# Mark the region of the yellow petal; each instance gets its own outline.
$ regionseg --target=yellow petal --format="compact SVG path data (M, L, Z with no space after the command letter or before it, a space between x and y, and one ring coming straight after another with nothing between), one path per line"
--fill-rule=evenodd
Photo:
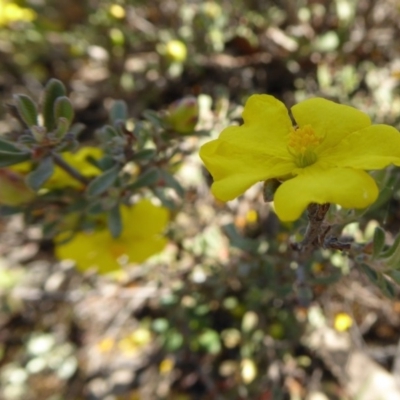
M227 128L221 132L219 139L226 141L244 150L256 150L260 153L267 155L284 158L289 157L287 150L287 138L292 126L286 106L281 102L272 96L266 95L252 95L247 101L242 116L245 123L239 127L232 126Z
M317 203L319 204L330 203L338 204L345 208L365 208L372 204L376 199L378 195L378 189L374 180L364 171L348 168L339 168L323 169L316 165L312 167L304 169L301 174L292 179L285 181L277 190L274 197L275 210L279 218L283 221L293 221L299 218L310 203Z
M169 217L169 213L167 208L153 205L151 201L147 199L144 199L135 204L133 207L121 207L121 215L124 226L124 231L123 233L124 237L132 238L133 237L144 239L151 237L162 232L166 227Z
M296 104L291 110L297 124L301 127L307 125L311 125L315 132L324 139L317 152L321 153L339 143L345 137L351 133L367 127L371 125L370 118L364 113L350 106L340 104L321 98L312 98Z
M287 139L292 126L287 110L283 103L269 95L253 95L247 100L243 114L244 125L227 127L220 135L218 139L207 143L200 148L200 156L215 181L212 188L214 196L223 201L231 200L241 194L256 182L286 175L294 169L295 165L287 149Z
M200 151L200 156L209 171L213 177L214 181L212 188L213 193L219 200L226 201L231 200L245 192L250 187L254 184L260 181L266 180L272 177L279 177L287 175L296 167L293 161L289 159L285 160L266 155L259 148L245 149L229 142L219 139L207 143L203 145Z
M166 247L167 241L165 238L156 236L145 240L132 240L131 242L127 242L127 254L129 258L129 262L134 263L140 263L144 261L151 256L156 254L160 252Z
M92 268L97 269L98 273L102 274L112 272L120 269L121 267L116 258L111 254L111 243L112 239L108 231L105 230L91 233L78 233L67 243L59 245L56 244L55 251L56 257L61 260L68 259L73 260L76 264L77 269L82 272Z
M321 157L321 160L343 167L350 167L369 170L376 169L381 169L391 164L400 165L400 133L393 127L386 125L374 125L350 134L335 147L326 151Z

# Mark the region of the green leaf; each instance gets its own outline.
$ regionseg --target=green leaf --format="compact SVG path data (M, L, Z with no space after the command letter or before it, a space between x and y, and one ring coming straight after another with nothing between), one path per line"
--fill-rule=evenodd
M11 142L4 139L0 138L0 151L10 152L21 153L21 150Z
M121 234L123 227L119 204L118 206L118 204L110 210L107 215L107 220L108 228L113 238L118 238Z
M138 177L134 183L130 184L127 188L129 190L134 191L146 186L146 187L153 186L159 180L161 175L159 169L155 168L150 168Z
M388 281L383 274L374 270L366 264L360 264L359 266L363 272L367 275L368 279L376 286L378 287L385 296L391 299L395 297L395 289L391 282ZM390 273L387 274L390 275Z
M125 121L128 117L128 108L126 102L122 100L116 100L113 104L110 111L110 119L113 124L114 124L118 121Z
M31 157L31 153L15 152L0 151L0 168L6 167L17 164L21 162L29 160Z
M36 105L32 99L28 96L22 94L13 95L16 103L17 110L20 116L27 126L30 127L38 124L38 113Z
M145 110L143 113L143 117L153 125L153 126L158 127L162 127L163 125L163 120L156 111L150 110Z
M63 139L68 132L69 126L70 126L70 122L67 118L63 117L59 117L57 121L57 127L55 131L53 132L54 134L54 138L59 139L59 140Z
M144 149L135 153L131 158L132 161L142 161L154 159L156 154L156 150L154 149Z
M372 283L376 285L377 285L379 278L378 273L369 266L367 264L361 263L363 264L359 264L360 269L361 269L371 282Z
M56 128L56 121L54 113L54 109L57 98L62 97L66 95L66 91L65 87L62 82L56 79L51 79L47 84L44 90L43 107L43 112L44 124L49 132Z
M114 138L114 137L118 137L119 135L116 129L113 127L109 125L106 125L96 132L96 135L101 142L107 142Z
M54 107L54 117L56 122L59 118L66 118L69 123L70 126L72 122L74 117L74 111L71 102L68 97L64 96L60 97L59 97L55 100Z
M85 125L81 123L74 123L71 127L70 129L70 133L76 138L84 131L85 127Z
M87 196L91 197L99 195L103 193L113 185L117 178L120 171L120 166L117 164L92 180L87 187Z
M400 271L396 270L391 270L393 271L388 272L388 274L396 283L400 285Z
M54 164L52 158L49 156L40 161L40 163L37 168L28 174L25 179L28 186L35 191L36 191L50 178L54 171Z
M33 137L37 143L41 143L46 137L47 131L45 127L39 126L31 126L30 130ZM26 140L25 143L29 143L29 138L27 142ZM20 136L19 140L21 141L22 138Z
M395 239L393 245L388 249L380 254L380 259L381 259L385 262L387 266L398 269L400 269L400 234L398 234Z
M231 246L238 248L247 252L256 253L259 247L259 242L253 239L242 237L233 223L229 223L221 227L227 236L230 242Z
M378 283L378 286L381 290L384 295L390 299L392 299L395 297L396 293L395 289L392 283L390 282L382 275L382 276Z
M175 190L175 191L181 198L185 195L185 191L184 189L175 177L168 172L164 170L160 170L161 174L161 179L165 181L164 182L165 186L169 187Z
M379 256L385 245L385 232L382 228L378 227L376 227L374 232L373 241L373 251L372 255L373 259L375 259Z

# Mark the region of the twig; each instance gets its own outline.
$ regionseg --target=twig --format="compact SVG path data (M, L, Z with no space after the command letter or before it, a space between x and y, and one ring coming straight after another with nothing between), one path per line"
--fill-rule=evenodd
M85 177L77 170L67 163L58 153L52 152L51 151L51 155L53 159L55 164L61 168L66 172L72 177L82 183L82 184L86 186L89 182L89 180Z
M312 297L312 294L306 281L306 263L310 258L314 250L321 247L334 250L349 251L351 247L350 243L342 242L335 237L327 234L331 231L331 226L323 222L331 204L327 203L322 205L313 203L307 207L308 217L309 220L303 240L299 243L292 244L292 248L296 253L296 260L298 263L296 274L297 272L296 286L298 294L298 298L301 305L308 306Z
M307 259L315 249L323 245L326 235L330 229L330 226L324 226L323 224L325 216L330 207L329 203L320 205L313 203L308 206L307 210L308 214L308 220L309 220L303 240L299 243L292 244L293 249L298 252L298 257L299 261L303 261Z

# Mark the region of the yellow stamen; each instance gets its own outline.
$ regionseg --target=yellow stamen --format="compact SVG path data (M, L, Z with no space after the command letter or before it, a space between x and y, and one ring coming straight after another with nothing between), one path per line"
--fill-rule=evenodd
M317 161L317 155L315 150L319 145L322 141L321 137L317 136L313 129L310 125L306 125L302 127L292 128L288 138L288 148L289 152L295 159L296 165L302 168L306 167L313 164Z

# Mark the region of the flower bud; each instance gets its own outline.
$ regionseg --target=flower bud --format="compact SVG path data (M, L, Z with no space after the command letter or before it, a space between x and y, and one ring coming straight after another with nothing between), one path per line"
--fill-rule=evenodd
M199 107L198 102L196 98L192 96L188 96L174 102L168 107L167 114L165 118L165 121L169 127L179 133L184 134L193 132L194 129L198 121L199 111Z

